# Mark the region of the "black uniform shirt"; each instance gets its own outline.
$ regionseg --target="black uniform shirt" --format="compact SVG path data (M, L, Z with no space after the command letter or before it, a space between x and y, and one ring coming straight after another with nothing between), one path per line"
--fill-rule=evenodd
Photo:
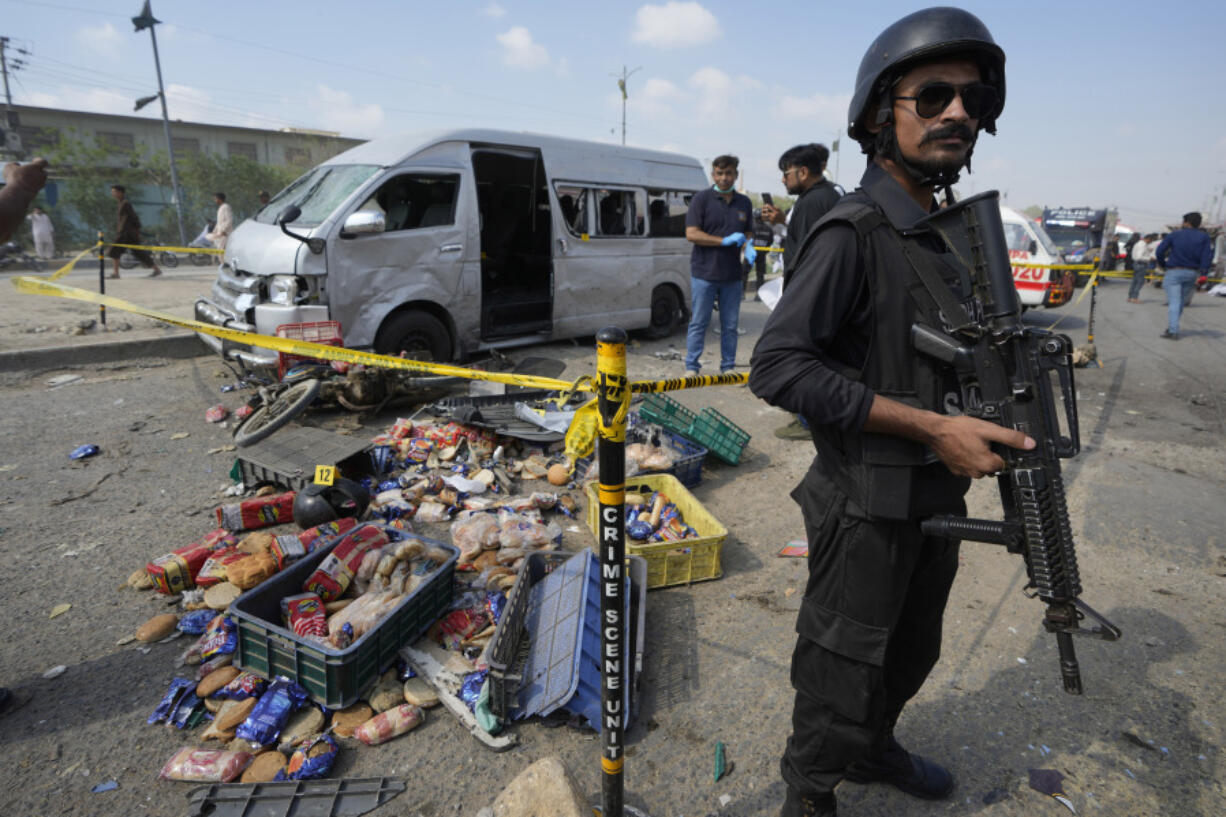
M832 363L861 369L870 348L872 319L870 296L855 231L850 225L835 223L824 228L819 240L810 242L797 259L795 272L775 310L771 313L751 358L750 388L755 395L784 410L801 414L811 422L858 432L863 427L875 395L864 383L852 380L832 368ZM875 163L868 167L855 194L866 194L882 211L891 225L904 234L915 234L914 223L928 215L893 178ZM877 279L888 285L890 271L876 271ZM932 237L934 250L944 246L936 235L923 228Z
M782 246L785 275L791 271L796 261L796 256L804 239L813 225L833 207L840 197L838 190L828 181L823 179L802 192L793 206L787 225L787 230Z

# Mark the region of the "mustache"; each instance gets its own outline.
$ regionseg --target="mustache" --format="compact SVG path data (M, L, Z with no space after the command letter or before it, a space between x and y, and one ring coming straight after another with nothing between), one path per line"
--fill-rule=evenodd
M952 123L946 126L935 129L927 133L920 142L920 146L933 141L956 137L961 138L968 142L974 142L974 132L966 125L958 123Z

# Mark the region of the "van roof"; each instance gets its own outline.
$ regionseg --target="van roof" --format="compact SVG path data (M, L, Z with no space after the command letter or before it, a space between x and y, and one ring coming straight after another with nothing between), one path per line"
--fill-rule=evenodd
M330 165L373 164L385 167L395 166L433 147L450 142L539 149L545 157L547 169L551 178L578 181L596 181L642 184L653 183L695 190L706 185L706 178L701 164L697 159L681 154L531 133L475 128L405 133L373 140L336 155L323 164Z

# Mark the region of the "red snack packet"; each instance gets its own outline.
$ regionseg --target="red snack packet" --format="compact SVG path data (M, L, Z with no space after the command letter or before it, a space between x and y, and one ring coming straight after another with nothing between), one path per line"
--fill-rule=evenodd
M326 612L319 596L313 593L305 593L284 598L281 602L283 616L294 633L300 636L317 636L322 638L327 636Z
M465 608L452 611L442 618L438 623L440 643L446 648L454 650L460 649L462 642L466 639L488 626L489 620L484 611L478 608Z
M370 548L381 546L389 541L387 534L379 528L370 525L366 525L355 530L342 539L324 559L303 585L303 591L317 594L324 602L332 601L341 596L349 586L366 553Z
M225 547L212 552L195 577L195 582L197 586L206 588L228 580L226 569L228 565L249 555L239 550L235 547Z
M283 534L275 537L270 553L277 561L279 569L283 569L289 564L313 552L336 536L346 533L357 525L358 521L350 516L311 527L299 534Z
M222 527L208 533L199 541L180 548L153 560L146 565L146 571L158 592L165 594L174 594L193 587L198 573L214 551L237 544L237 538Z
M292 508L296 493L292 492L253 498L222 506L214 510L219 525L229 531L252 530L280 524L292 521Z
M161 779L227 783L239 776L254 758L252 754L240 751L208 750L191 747L184 747L177 751L163 767L159 774Z
M206 421L210 423L217 423L226 419L229 414L228 408L222 404L217 404L206 410L205 417Z

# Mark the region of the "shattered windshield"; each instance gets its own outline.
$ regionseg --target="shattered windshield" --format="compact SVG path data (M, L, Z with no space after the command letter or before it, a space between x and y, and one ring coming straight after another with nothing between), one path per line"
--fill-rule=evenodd
M293 204L301 208L301 214L292 224L301 227L315 227L323 221L360 186L379 170L378 165L326 165L317 167L295 181L273 197L270 201L255 217L256 222L275 224L278 216Z

